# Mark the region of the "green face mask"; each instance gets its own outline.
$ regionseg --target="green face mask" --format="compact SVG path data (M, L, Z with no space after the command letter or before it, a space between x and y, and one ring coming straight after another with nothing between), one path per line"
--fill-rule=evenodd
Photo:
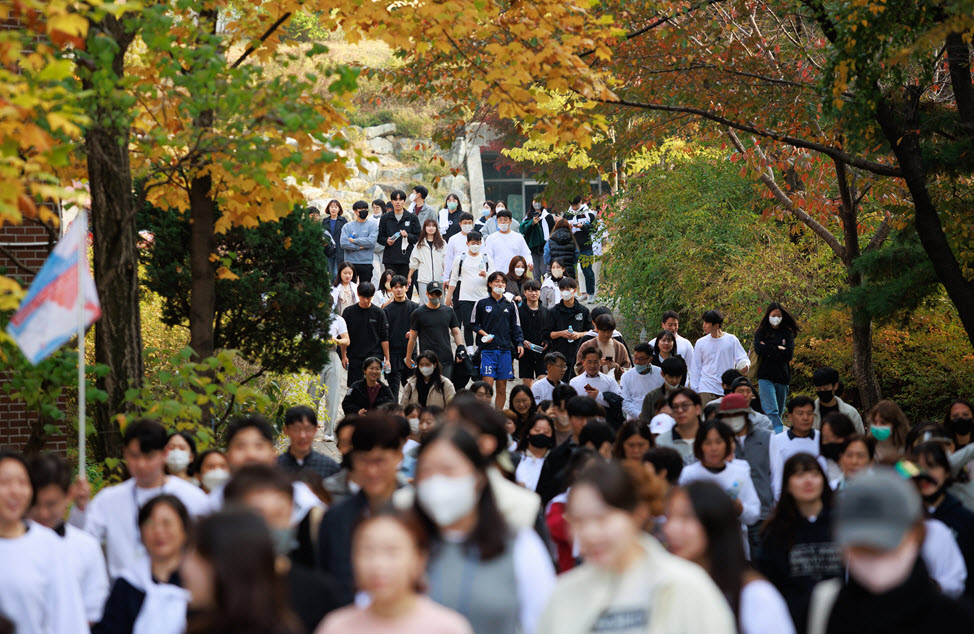
M870 429L871 434L879 441L882 442L888 440L891 436L892 429L891 426L877 426L873 425Z

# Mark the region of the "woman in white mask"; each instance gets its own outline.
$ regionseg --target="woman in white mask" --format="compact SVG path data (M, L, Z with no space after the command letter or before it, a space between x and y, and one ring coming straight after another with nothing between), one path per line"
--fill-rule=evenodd
M428 350L418 357L414 375L409 378L402 391L401 398L401 405L416 404L423 408L433 405L444 408L449 404L456 392L455 388L450 380L442 375L442 368L435 352ZM413 431L418 433L418 428Z
M487 478L488 458L483 455L474 436L460 425L449 425L435 430L421 447L416 470L416 510L434 540L428 567L429 596L435 601L464 615L478 634L512 634L516 631L532 634L554 584L554 571L551 559L538 535L529 528L512 534L499 512Z
M565 272L565 267L560 261L555 260L550 263L549 273L545 275L542 283L540 303L547 309L551 309L562 300L558 284Z
M171 432L166 445L166 472L170 475L175 476L192 483L198 485L199 483L194 474L193 467L197 457L195 438L188 433L183 431Z
M128 632L135 634L182 634L186 628L186 614L190 593L181 587L179 568L183 560L190 530L190 520L186 508L177 497L165 493L149 500L139 511L138 522L141 539L148 555L133 562L115 582L105 606L101 622L92 628L93 633Z
M204 492L208 493L223 486L230 479L229 464L225 455L220 449L213 448L204 451L200 455L195 466L195 471L200 481L200 485Z
M772 302L767 308L755 334L753 350L757 357L756 368L761 406L765 413L771 420L776 433L780 433L783 428L781 417L785 409L790 380L790 362L793 358L795 346L795 336L800 332L796 321L778 302Z

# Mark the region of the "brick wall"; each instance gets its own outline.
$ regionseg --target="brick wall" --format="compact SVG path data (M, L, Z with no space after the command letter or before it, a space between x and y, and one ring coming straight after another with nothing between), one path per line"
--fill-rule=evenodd
M23 226L0 226L0 245L31 272L26 272L0 250L0 269L6 268L7 274L18 279L22 284L27 285L33 280L33 275L43 264L49 252L48 240L50 235L43 226L31 221L27 221ZM36 413L27 411L22 403L12 401L0 392L0 447L22 450L30 435L30 423L38 417ZM64 453L67 447L67 441L63 434L47 438L46 450ZM0 384L8 379L6 373L0 368ZM66 402L62 402L62 409L67 406Z

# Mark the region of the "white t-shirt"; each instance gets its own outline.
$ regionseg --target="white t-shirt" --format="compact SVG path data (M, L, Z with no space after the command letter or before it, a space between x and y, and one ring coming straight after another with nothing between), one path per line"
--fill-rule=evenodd
M557 384L553 384L546 378L545 378L534 381L532 385L532 393L537 404L544 400L550 400L552 397L553 391Z
M174 495L183 502L192 517L209 513L210 507L206 494L198 487L179 478L167 476L163 486L152 489L140 489L135 486L135 479L130 479L120 484L103 489L93 498L86 513L85 530L105 547L109 576L114 580L130 565L141 557L145 552L138 529L137 520L139 509L152 498L164 493Z
M109 593L109 582L105 558L97 541L88 533L71 525L66 525L63 539L68 563L78 581L86 615L88 622L96 623L101 620L103 609Z
M783 464L792 456L799 453L807 453L818 458L826 474L828 467L824 458L820 456L820 441L819 432L813 429L808 437L796 437L790 428L786 428L782 433L772 435L769 447L769 463L773 495L776 502L780 497L782 485Z
M452 271L453 264L456 258L462 254L467 252L467 235L461 232L454 235L448 240L445 250L443 276L442 281L445 285L449 282Z
M649 392L662 386L664 382L660 368L650 365L650 370L645 374L640 374L634 367L628 370L621 376L621 392L623 399L623 410L627 418L632 419L638 418L641 414L643 401L645 397Z
M740 601L740 634L795 634L794 625L786 603L774 585L763 579L758 579L746 584L741 590Z
M723 388L720 378L723 372L736 367L740 363L748 364L748 355L735 335L725 333L717 338L708 335L699 339L694 348L694 361L689 376L689 387L698 392L723 395Z
M332 321L329 327L329 338L336 339L349 332L348 331L347 324L342 316L338 315L332 315Z
M484 249L495 270L501 271L507 275L512 259L520 254L528 264L532 263L532 255L522 235L513 230L513 226L506 234L499 231L488 236L484 242Z
M0 538L0 614L12 622L15 632L29 634L87 634L89 629L77 580L72 572L65 544L55 532L29 520L26 533L18 538L10 539Z
M535 491L545 459L547 455L538 458L526 450L523 453L515 472L515 481L530 491Z
M921 555L932 579L936 581L942 593L952 598L960 598L964 592L966 580L969 572L952 530L941 521L933 519L924 520L926 531L925 539L921 547Z
M716 473L709 470L701 462L695 462L684 467L678 480L681 486L694 481L710 481L715 483L733 499L740 499L743 509L739 517L742 526L746 527L758 521L760 514L760 502L750 476L750 466L746 461L735 459L728 463L722 471Z
M585 386L589 385L599 391L595 399L598 404L604 407L608 407L608 403L604 400L604 393L609 393L620 394L620 389L619 385L614 378L604 373L599 372L597 376L593 377L589 377L584 373L578 375L571 379L569 383L576 391L581 396L587 396Z
M459 301L478 301L488 296L487 277L479 275L481 271L485 271L489 276L490 270L490 261L482 251L476 255L466 253L457 257L453 264L450 281L451 288L455 287L457 283L461 283Z

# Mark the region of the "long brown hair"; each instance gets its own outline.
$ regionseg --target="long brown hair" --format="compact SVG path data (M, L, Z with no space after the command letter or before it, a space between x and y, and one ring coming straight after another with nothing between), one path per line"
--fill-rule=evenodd
M431 224L436 227L432 242L435 249L442 249L445 243L439 231L438 222L432 218L427 218L423 223L421 230L421 240L426 240L426 227Z

